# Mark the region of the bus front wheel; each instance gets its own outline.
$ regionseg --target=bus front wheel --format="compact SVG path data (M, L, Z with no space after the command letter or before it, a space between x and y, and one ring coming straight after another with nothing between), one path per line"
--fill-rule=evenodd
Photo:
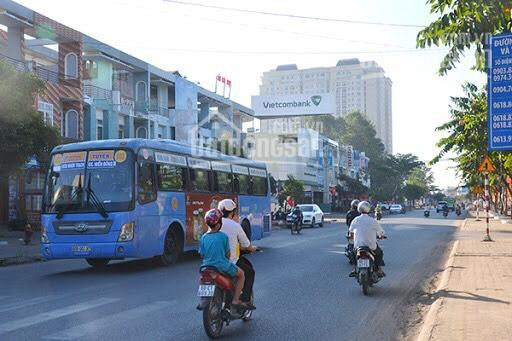
M163 253L159 258L159 263L164 266L168 266L176 263L181 253L183 248L183 244L181 236L176 228L171 227L166 234L166 238L164 244L164 249Z

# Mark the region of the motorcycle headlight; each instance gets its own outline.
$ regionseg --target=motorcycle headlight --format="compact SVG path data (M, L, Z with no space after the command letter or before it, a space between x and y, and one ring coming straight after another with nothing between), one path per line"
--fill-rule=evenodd
M45 226L41 227L41 235L40 242L44 244L49 243L49 240L46 229L43 227Z
M118 242L124 242L133 240L134 236L134 231L135 225L134 221L129 223L125 224L122 225L120 233L118 240Z

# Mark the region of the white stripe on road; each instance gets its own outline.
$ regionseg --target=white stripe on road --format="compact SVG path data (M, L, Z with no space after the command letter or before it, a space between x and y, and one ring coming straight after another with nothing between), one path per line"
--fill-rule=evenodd
M109 287L117 286L117 282L105 285L88 287L84 289L67 293L54 295L45 296L37 297L25 300L19 300L16 302L2 305L0 308L0 313L2 313L13 310L24 308L32 305L63 299L70 296L75 297L82 293L86 293L90 291L95 291L102 290ZM8 298L8 296L0 296L0 299L4 298Z
M118 298L100 298L88 302L72 305L64 308L58 309L16 320L0 324L0 334L10 332L47 321L60 318L69 315L97 307L115 302L121 300Z
M43 339L60 340L71 340L83 337L93 333L100 334L102 329L109 328L116 324L124 324L130 321L145 318L155 311L166 308L176 304L176 301L158 301L153 303L142 306L104 317L81 325L64 330L48 336L43 337Z
M38 297L26 300L24 300L8 304L2 305L0 308L0 313L4 313L5 312L22 308L29 305L33 305L46 302L47 301L58 298L58 296L53 295L51 296L46 296Z

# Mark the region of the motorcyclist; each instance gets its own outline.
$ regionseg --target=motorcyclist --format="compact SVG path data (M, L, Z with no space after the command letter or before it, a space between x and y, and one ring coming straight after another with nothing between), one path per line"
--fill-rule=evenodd
M355 199L351 201L351 207L349 211L347 212L346 217L346 221L347 227L350 227L351 223L353 219L360 215L360 214L358 211L358 206L360 202L359 200Z
M251 253L256 251L256 247L252 245L248 237L239 223L235 219L237 205L232 199L224 199L218 203L218 209L222 211L223 215L222 222L222 227L220 231L224 233L228 236L230 249L230 262L236 265L244 271L245 279L242 294L240 300L254 309L254 306L250 303L253 286L254 283L255 273L253 266L245 257L240 257L240 251L243 251Z
M365 201L361 201L358 206L358 212L362 215L355 217L350 226L349 231L354 240L354 249L365 246L371 249L375 256L375 263L378 267L378 276L381 277L385 276L382 268L384 265L383 254L382 250L377 243L377 239L383 237L385 232L384 231L379 223L369 215L371 205ZM354 268L349 276L353 277L357 276L356 266L354 263Z
M382 208L380 203L379 201L376 205L375 210L375 216L379 218L380 220L382 216ZM380 217L377 216L381 215L380 216Z
M235 291L233 296L232 303L233 307L245 307L240 298L245 279L244 272L241 268L229 261L230 257L230 249L229 240L226 234L220 232L223 222L223 213L218 209L215 208L208 211L205 216L204 221L210 228L207 233L203 234L200 241L199 252L202 258L201 269L207 267L214 267L219 271L231 277L236 277Z
M443 213L449 214L447 213L449 213L449 208L447 204L445 203L442 208Z
M292 215L296 215L297 216L296 220L297 219L299 224L302 224L303 218L303 214L299 206L298 205L294 207L291 213Z

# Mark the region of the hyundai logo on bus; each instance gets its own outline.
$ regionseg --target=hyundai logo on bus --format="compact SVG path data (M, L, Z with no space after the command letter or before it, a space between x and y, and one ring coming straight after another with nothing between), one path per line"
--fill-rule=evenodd
M283 95L272 96L268 95L256 96L252 96L251 107L254 111L256 117L275 117L290 116L313 115L334 114L336 108L335 99L333 94L325 93L321 95L317 94L305 94Z
M80 223L76 225L74 229L75 229L76 232L86 232L88 229L88 227L86 223Z

